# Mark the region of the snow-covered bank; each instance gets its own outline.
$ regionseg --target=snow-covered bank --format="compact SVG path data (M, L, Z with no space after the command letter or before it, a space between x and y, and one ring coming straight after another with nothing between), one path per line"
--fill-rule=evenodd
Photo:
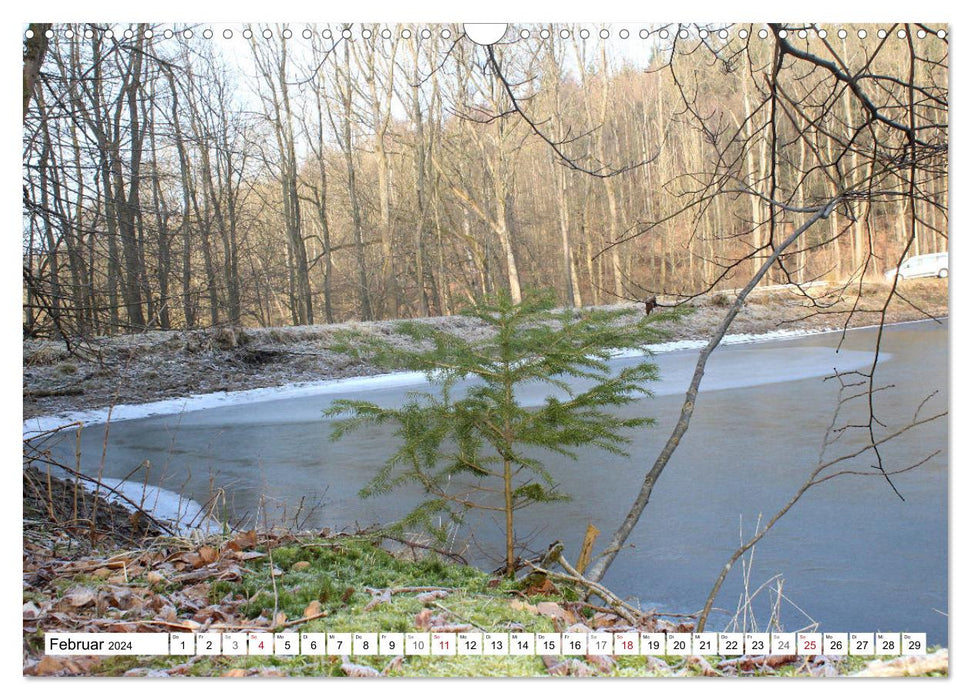
M73 423L81 423L88 425L136 419L152 416L180 414L214 408L282 399L360 391L377 391L423 384L424 374L416 372L398 372L375 375L284 384L278 386L222 392L199 394L136 404L117 405L112 408L67 412L30 418L23 422L23 436L27 437ZM769 342L842 331L828 329L795 329L775 330L762 333L727 334L720 344L727 345ZM709 341L702 339L689 339L660 343L646 347L652 354L659 354L680 351L701 350ZM619 358L636 356L635 352L618 353Z
M415 372L400 372L367 376L324 380L244 390L201 394L130 405L118 405L108 409L97 409L64 413L27 419L23 425L24 438L73 423L89 425L143 418L151 416L179 414L219 407L298 397L339 393L354 390L375 390L420 384L424 379L424 374Z

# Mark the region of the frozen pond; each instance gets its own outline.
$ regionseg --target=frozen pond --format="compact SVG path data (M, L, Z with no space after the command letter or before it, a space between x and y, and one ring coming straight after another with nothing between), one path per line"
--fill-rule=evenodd
M767 518L783 505L818 461L820 444L832 418L838 387L826 375L870 366L875 329L850 330L839 353L834 352L840 334L826 334L719 348L709 363L692 426L656 487L649 507L604 582L617 592L671 613L700 610L711 584L739 540L739 524L749 535L761 514ZM919 469L895 477L905 501L899 500L883 479L845 475L813 489L757 548L749 584L753 590L777 574L784 580L782 616L788 630L809 622L799 607L826 631L925 631L930 643L947 643L947 422L937 421L912 431L883 450L889 468L901 468L942 450ZM316 504L306 527L343 527L387 522L408 511L419 494L406 491L363 501L356 494L391 452L390 431L362 432L335 444L320 413L335 398L359 398L393 405L422 385L419 377L400 377L391 381L354 383L290 397L117 422L109 427L104 476L139 479L147 472L137 466L149 460L148 481L203 503L219 487L234 516L256 515L264 505L276 514ZM652 387L656 396L624 410L657 417L658 425L635 433L630 459L590 452L576 461L552 456L545 463L573 500L518 512L517 534L539 550L561 538L573 559L588 521L608 536L622 519L645 473L674 425L698 350L679 350L656 356L662 379ZM894 386L875 395L876 413L891 430L907 423L922 400L936 390L921 411L928 416L947 407L947 323L920 322L887 328L877 382ZM495 566L502 550L499 524L486 520L477 523L470 556L483 566ZM93 474L99 471L105 426L91 425L82 434L83 470ZM735 569L717 604L735 612L740 587L741 568ZM865 444L863 436L847 434L830 457ZM758 620L766 622L770 600L766 592L757 601ZM59 456L73 461L74 435L64 439ZM527 387L521 398L536 404L545 394ZM847 465L864 471L873 462L868 456ZM722 614L709 627L718 630L728 619ZM619 357L617 366L635 361Z

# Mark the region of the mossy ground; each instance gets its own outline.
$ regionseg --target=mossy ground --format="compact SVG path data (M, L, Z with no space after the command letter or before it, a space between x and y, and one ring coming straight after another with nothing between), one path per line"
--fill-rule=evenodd
M209 604L231 606L238 618L253 621L249 631L265 631L305 617L308 607L325 615L281 630L289 632L420 632L419 614L438 616L439 624L468 625L487 631L555 632L553 618L537 613L534 606L545 599L568 607L579 599L578 593L562 586L539 595L529 595L513 581L433 558L416 558L387 552L373 536L356 536L291 538L281 546L267 546L268 540L253 549L267 555L246 561L240 580L211 582L208 589ZM406 656L393 663L390 656L299 656L104 657L84 668L84 676L165 675L210 676L245 675L318 677L347 675L341 665L348 661L383 672L388 677L521 677L550 675L540 656ZM667 667L659 667L642 656L616 656L613 668L596 672L600 676L635 677L705 674L703 666L680 657L661 657ZM417 592L405 591L392 595L390 601L374 605L372 590L441 587L448 595L431 601L420 601ZM60 577L47 591L58 596L81 585L91 588L106 585L104 580L90 575ZM128 582L132 589L149 588L158 593L172 593L178 584L150 579L146 571ZM850 657L834 661L834 669L842 676L862 669L872 658ZM799 662L774 669L770 675L789 676L810 675L810 665ZM43 634L39 631L24 636L29 655L42 655ZM43 602L36 591L25 591L25 601ZM594 617L594 609L572 606L582 614ZM720 658L708 657L709 666L716 666ZM178 610L180 618L188 618L188 611ZM234 631L210 627L209 631Z
M343 538L339 540L305 540L271 550L272 565L278 572L274 593L269 557L248 568L241 582L214 582L209 594L213 604L227 597L242 596L248 600L239 610L248 617L273 619L275 613L283 612L289 620L299 619L314 600L328 615L285 631L294 632L415 632L415 617L428 606L455 624L471 624L486 630L520 629L537 632L554 631L551 619L510 605L515 600L532 602L553 599L549 596L522 596L508 580L497 580L474 568L441 562L438 558L408 559L388 552L367 539ZM539 676L547 674L540 657L406 657L398 669L388 669L387 676ZM221 675L232 669L276 670L288 676L342 676L340 656L254 657L223 656L193 659L186 675L208 676ZM102 662L97 674L119 675L133 668L164 669L190 661L183 657L113 657ZM412 593L393 594L390 601L366 610L373 597L367 590L408 587L440 587L448 591L447 597L425 604ZM381 670L392 660L389 656L351 656L349 661Z

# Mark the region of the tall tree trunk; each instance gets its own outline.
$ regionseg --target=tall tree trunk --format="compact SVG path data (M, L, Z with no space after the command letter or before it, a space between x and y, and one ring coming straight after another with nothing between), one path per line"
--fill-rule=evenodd
M27 114L30 100L34 92L36 82L48 48L49 41L46 33L51 27L51 23L31 23L28 28L32 32L32 36L25 40L23 56L23 121L26 122Z
M166 75L170 86L171 98L171 120L174 138L179 161L179 171L181 184L182 204L180 220L180 234L182 241L182 280L181 300L185 329L191 329L196 326L196 311L192 290L192 250L190 228L193 194L191 172L191 167L183 136L179 106L179 91L172 71L167 71Z
M357 55L358 61L368 93L374 127L373 149L377 164L377 183L380 223L379 230L381 246L381 277L387 299L381 300L382 306L389 301L391 318L396 318L400 314L401 294L395 264L391 202L391 168L387 151L387 144L393 95L394 72L398 42L398 33L391 41L391 53L388 59L384 93L379 95L377 61L380 50L377 43L377 27L372 39ZM379 316L384 314L378 310Z
M743 95L744 115L746 119L745 139L746 147L747 180L754 178L749 184L753 190L757 190L761 181L761 170L757 168L755 161L755 149L752 143L760 143L755 134L755 124L756 116L751 109L749 80L744 75L741 80L743 87ZM751 274L755 274L761 266L761 262L763 258L761 251L762 246L761 231L762 216L761 211L761 201L758 197L751 195L747 198L750 206L752 259L751 264Z
M344 66L345 70L344 81L340 88L340 95L343 112L341 116L342 129L341 148L343 152L346 170L352 221L352 231L357 262L358 292L361 320L367 321L372 320L374 316L368 280L363 233L363 225L357 188L352 127L352 81L350 67L350 55L348 45L345 41L344 52Z
M122 288L130 329L139 330L146 328L142 294L140 257L138 253L136 218L139 210L140 170L143 135L141 129L139 113L139 86L141 75L144 40L144 29L140 28L136 36L135 46L116 114L114 139L111 144L111 166L113 193L124 260L124 270ZM121 139L120 126L117 117L121 113L122 100L127 106L131 146L129 158L125 159L121 152ZM127 184L123 170L124 165L128 165L129 175Z
M268 93L264 98L264 103L272 110L271 121L277 143L279 159L279 180L283 204L285 226L288 244L295 324L313 324L313 298L309 278L309 266L305 243L302 235L300 201L298 191L295 139L289 93L287 39L280 33L279 52L274 54L254 37L251 40L252 53Z

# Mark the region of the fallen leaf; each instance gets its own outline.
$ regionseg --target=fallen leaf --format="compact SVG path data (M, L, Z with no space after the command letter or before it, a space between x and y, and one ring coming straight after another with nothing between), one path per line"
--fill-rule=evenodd
M126 588L122 587L115 587L106 594L105 599L108 604L120 609L127 609L131 604L133 597L132 592Z
M84 588L77 588L68 592L65 597L65 602L70 606L76 608L80 608L94 603L96 599L95 592L90 589Z
M201 562L198 566L206 565L215 562L218 558L218 553L216 549L207 545L200 548L197 553Z
M240 552L237 554L237 558L243 561L248 561L253 559L262 558L266 556L266 554L256 551L249 551L247 552Z
M222 677L245 677L247 674L245 669L238 668L234 668L226 671L221 674Z
M547 669L548 673L553 676L589 677L594 675L594 670L585 664L576 659L567 659L559 662L556 657L546 656L541 656L542 660Z
M197 568L203 565L202 557L198 553L186 552L179 555L173 563L178 570L180 564L187 565L192 568Z
M645 662L645 668L650 672L657 672L662 673L670 671L670 667L666 662L659 658L650 656L647 656Z
M685 666L694 666L700 669L703 676L710 677L721 676L722 674L715 669L707 660L700 656L688 656L685 661Z
M82 675L101 662L100 658L91 656L67 657L44 656L38 663L25 669L24 673L28 675L40 675L44 676L55 675Z
M257 534L255 530L251 530L240 534L230 541L227 546L238 550L249 549L256 546L257 542Z
M315 600L310 602L304 610L302 615L305 617L313 617L319 615L321 611L321 603L317 600Z
M527 595L549 595L556 592L557 590L555 586L548 578L544 578L541 583L528 586L524 592Z
M379 677L383 674L377 670L369 666L351 663L349 661L345 661L340 668L347 676L354 677Z
M181 592L183 596L188 599L194 598L205 599L207 601L210 589L210 585L205 582L201 582L185 588Z
M192 666L192 662L188 662L190 663L185 663L174 666L168 669L169 675L185 675L189 671Z
M235 565L231 565L224 570L216 577L219 581L237 581L242 579L242 573L239 567Z
M390 660L382 671L382 675L387 675L389 671L400 671L403 665L405 658L404 656L397 656Z
M298 561L291 567L293 571L300 571L309 568L311 565L311 563L307 561Z
M205 626L210 623L213 617L213 609L211 608L204 608L199 610L192 616L192 620L199 623L203 626Z
M426 608L416 615L414 623L416 628L420 630L428 630L431 626L431 619L433 615L433 610Z
M48 656L44 656L39 662L26 671L32 675L54 675L63 669L66 665L66 659L62 657Z
M547 601L543 601L536 604L536 607L539 614L555 619L559 619L571 625L575 620L574 615L561 607L558 603Z
M538 614L538 607L520 599L515 599L510 602L510 607L515 610L530 612L534 614Z
M612 627L618 624L620 618L616 615L611 613L597 612L590 619L588 624L594 629L597 629L605 627Z

